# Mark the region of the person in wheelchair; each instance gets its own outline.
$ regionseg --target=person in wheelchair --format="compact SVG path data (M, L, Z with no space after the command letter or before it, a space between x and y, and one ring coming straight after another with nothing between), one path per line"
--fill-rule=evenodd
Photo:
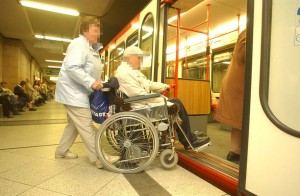
M141 65L143 62L143 57L147 56L139 47L131 46L126 48L124 52L124 59L122 63L118 67L115 73L115 76L118 80L120 86L119 90L127 96L130 97L141 95L146 95L152 92L160 93L170 88L168 84L158 82L154 82L147 79L145 75L140 71ZM189 119L187 112L183 104L180 99L174 98L172 99L168 99L168 102L171 102L179 107L179 116L182 121L181 126L187 137L194 148L202 146L210 142L210 137L203 138L199 138L191 131ZM187 151L191 148L188 142L185 138L181 131L176 131L179 140ZM149 102L163 102L163 98L153 98L150 100L146 100ZM132 104L132 107L140 107L136 104ZM146 103L137 103L140 105ZM175 129L178 130L178 128Z

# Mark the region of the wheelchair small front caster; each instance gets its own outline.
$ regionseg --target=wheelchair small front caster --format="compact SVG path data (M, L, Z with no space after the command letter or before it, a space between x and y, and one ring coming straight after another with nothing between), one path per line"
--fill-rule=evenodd
M175 166L178 162L178 155L175 151L174 154L172 149L166 149L162 151L160 155L160 162L163 167L167 169L169 169Z

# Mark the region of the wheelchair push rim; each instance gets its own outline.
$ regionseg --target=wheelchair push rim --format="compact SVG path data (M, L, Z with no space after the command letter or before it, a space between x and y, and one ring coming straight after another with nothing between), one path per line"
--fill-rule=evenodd
M136 173L145 170L153 161L158 153L159 147L159 141L158 134L155 127L149 120L149 119L142 115L134 112L122 112L110 116L100 127L96 135L96 151L100 160L106 168L112 171L122 173ZM110 156L119 156L121 159L113 163L110 159Z

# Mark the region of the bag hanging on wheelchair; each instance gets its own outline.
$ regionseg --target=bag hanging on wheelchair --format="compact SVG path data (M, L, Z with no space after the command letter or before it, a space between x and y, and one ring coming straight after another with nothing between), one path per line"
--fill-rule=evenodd
M93 121L97 123L102 124L104 121L108 116L109 108L109 104L107 99L104 93L100 90L94 90L94 92L92 92L89 99L90 103L91 112Z

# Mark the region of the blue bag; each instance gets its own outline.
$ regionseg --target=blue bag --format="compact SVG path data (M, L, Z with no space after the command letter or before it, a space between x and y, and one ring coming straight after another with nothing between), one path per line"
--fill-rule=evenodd
M108 116L109 108L109 104L107 99L104 93L100 90L94 90L94 92L92 92L89 99L90 103L92 118L96 123L102 124L104 121Z

